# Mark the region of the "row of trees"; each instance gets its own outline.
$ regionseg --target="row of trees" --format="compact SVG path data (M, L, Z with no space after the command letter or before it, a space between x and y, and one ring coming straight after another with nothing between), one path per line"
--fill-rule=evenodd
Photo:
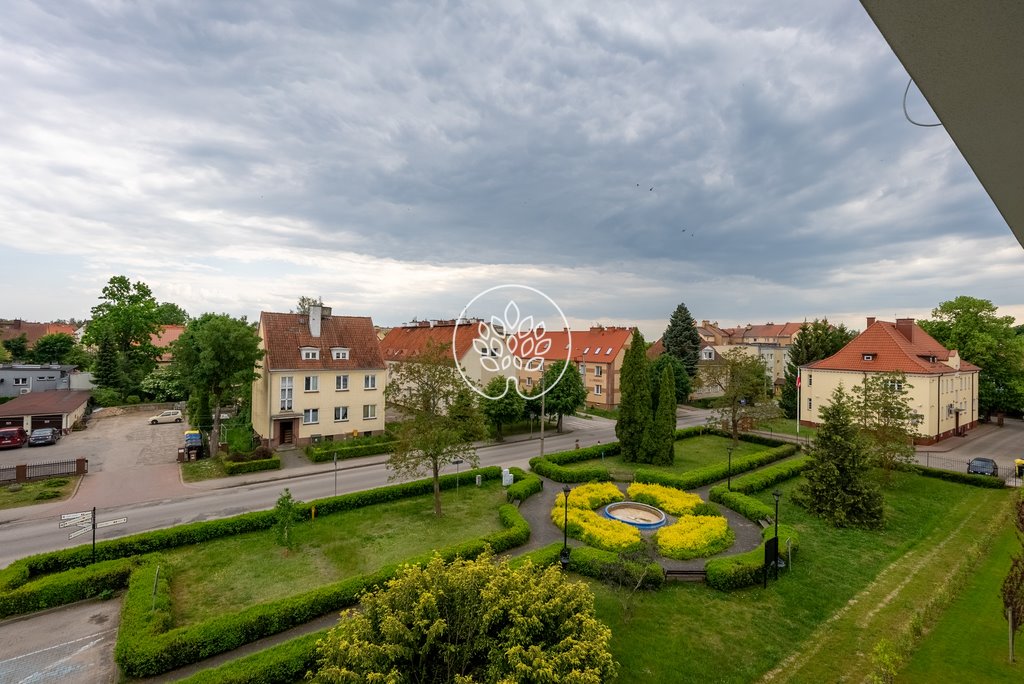
M625 352L620 374L621 400L615 430L620 443L622 456L625 461L665 465L674 462L674 436L676 424L676 385L674 365L671 361L660 364L661 369L656 388L651 378L652 365L646 355L647 346L639 329L634 329L629 346Z

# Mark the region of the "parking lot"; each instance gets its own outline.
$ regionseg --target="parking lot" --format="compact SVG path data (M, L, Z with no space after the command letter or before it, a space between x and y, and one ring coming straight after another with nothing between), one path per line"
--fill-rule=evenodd
M994 423L981 424L964 437L952 437L932 446L918 446L917 451L917 462L923 465L966 472L968 463L971 459L979 457L991 458L998 464L1000 476L1004 479L1010 478L1010 484L1020 484L1020 480L1014 481L1014 459L1024 458L1024 420L1016 419L1005 419L1001 427Z

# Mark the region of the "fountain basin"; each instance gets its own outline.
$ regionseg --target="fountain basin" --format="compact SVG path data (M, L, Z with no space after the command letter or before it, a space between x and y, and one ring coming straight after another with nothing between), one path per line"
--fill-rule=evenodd
M656 507L633 501L624 501L610 504L605 507L603 513L605 517L628 524L643 530L653 530L665 525L667 521L665 513Z

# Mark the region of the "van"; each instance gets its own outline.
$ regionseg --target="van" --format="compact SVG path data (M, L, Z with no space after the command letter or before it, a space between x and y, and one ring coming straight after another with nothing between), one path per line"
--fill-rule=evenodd
M28 441L28 435L23 427L8 427L4 428L0 428L0 449L19 448L23 446Z

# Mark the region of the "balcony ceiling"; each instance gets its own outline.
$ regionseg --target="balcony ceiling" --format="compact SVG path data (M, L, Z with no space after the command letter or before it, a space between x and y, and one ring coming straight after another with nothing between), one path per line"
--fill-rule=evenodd
M861 0L863 6L922 93L1020 243L1024 246L1024 0Z

